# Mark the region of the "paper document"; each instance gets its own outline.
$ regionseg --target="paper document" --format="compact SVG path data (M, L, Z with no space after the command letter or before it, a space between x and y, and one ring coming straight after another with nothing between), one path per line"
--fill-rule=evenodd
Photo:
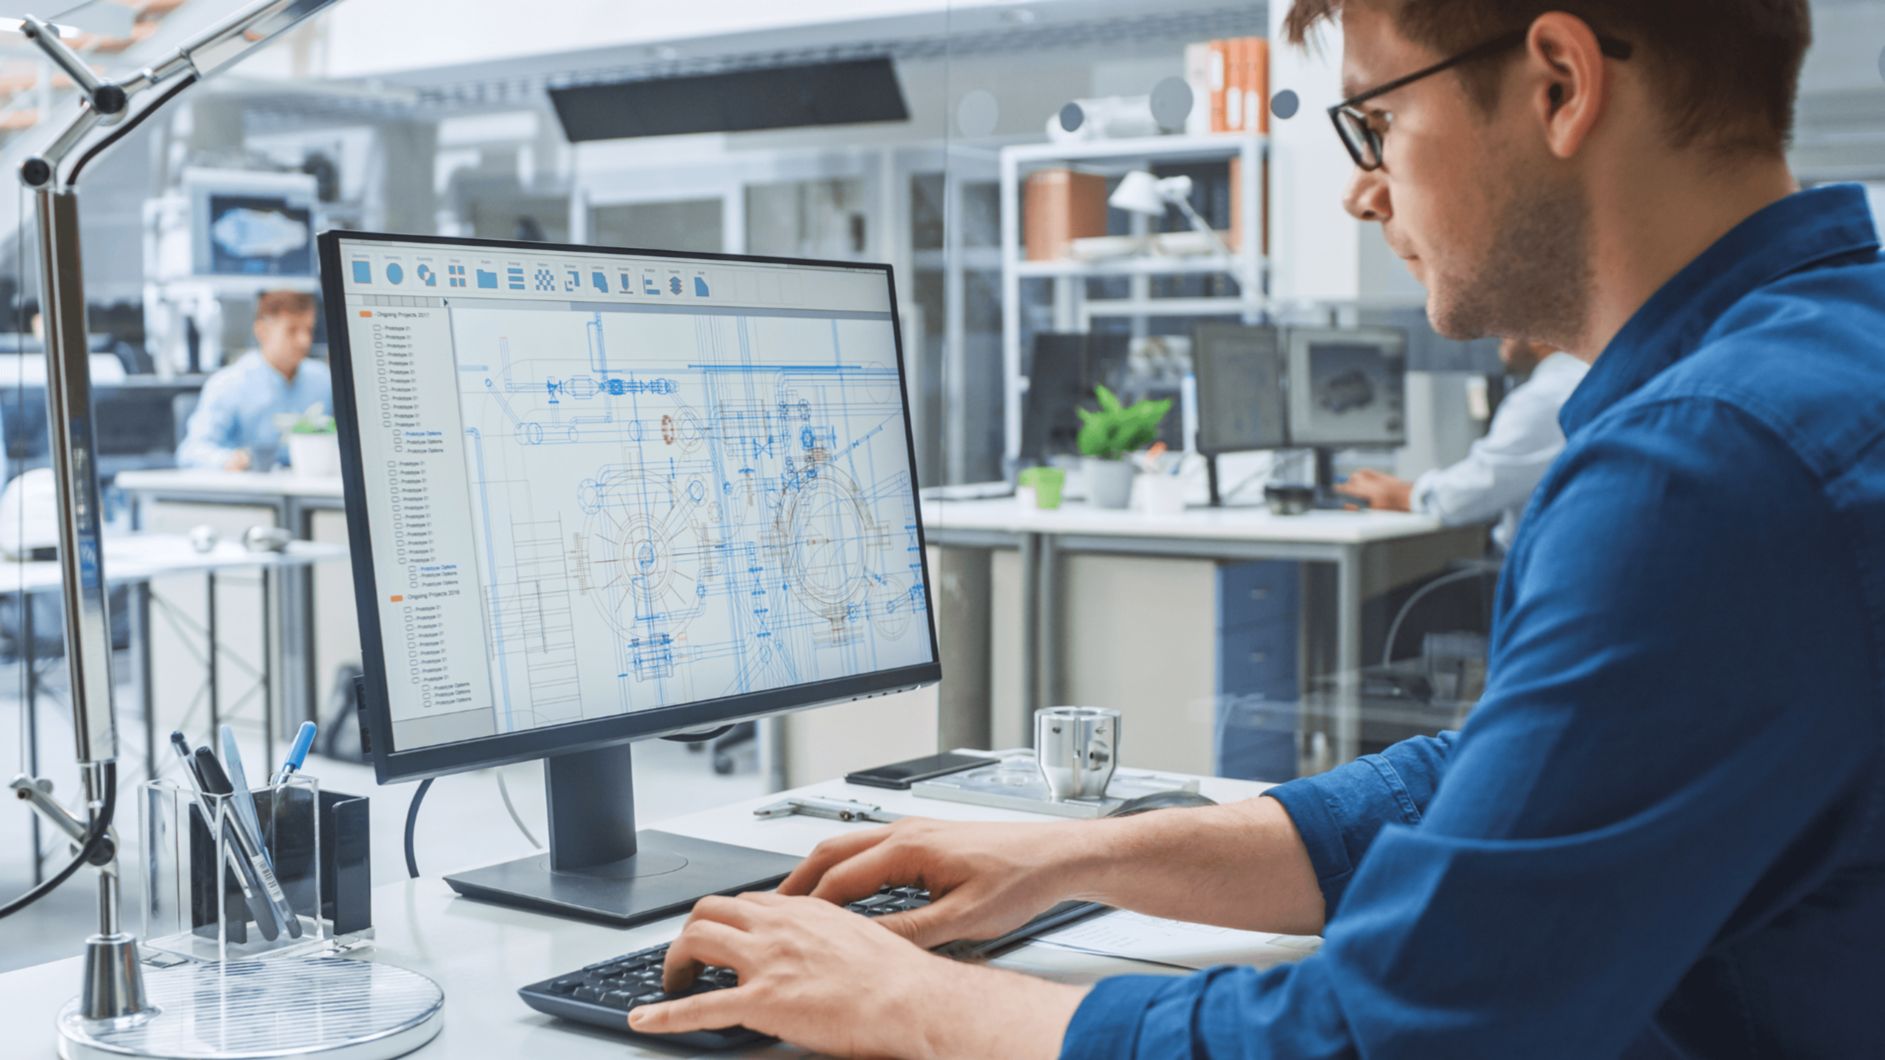
M1087 952L1192 969L1231 964L1265 967L1298 959L1318 949L1322 940L1315 936L1294 936L1225 928L1147 916L1127 911L1116 911L1087 919L1039 937L1034 941Z

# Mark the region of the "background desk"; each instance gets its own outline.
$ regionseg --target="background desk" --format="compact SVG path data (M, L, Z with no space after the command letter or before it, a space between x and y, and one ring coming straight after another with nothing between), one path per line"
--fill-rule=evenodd
M236 540L248 526L259 524L289 528L297 539L347 548L344 492L340 478L310 477L284 472L262 473L191 469L122 471L113 484L133 502L133 525L140 529L181 533L204 522ZM279 709L286 722L314 717L322 700L323 686L343 663L357 663L360 657L357 617L349 566L334 563L321 571L303 570L285 579L275 602L283 635L306 650L308 662L284 689Z
M520 986L612 956L664 942L679 932L682 917L624 930L538 915L456 897L440 879L428 878L380 887L374 891L375 944L356 955L420 971L441 983L446 997L443 1032L415 1057L485 1058L556 1057L562 1060L632 1056L670 1057L687 1054L639 1045L630 1039L553 1020L526 1007L514 992ZM0 975L0 1025L8 1028L8 1057L54 1057L56 1013L80 988L81 961L74 958ZM768 796L657 823L662 830L798 855L808 853L817 842L861 826L802 817L760 821L750 811L778 796ZM1067 982L1088 982L1114 974L1171 974L1172 969L1030 944L999 958L994 964ZM796 793L832 795L874 802L896 811L959 820L1043 820L1034 815L914 798L908 794L830 782L807 786ZM1255 796L1267 785L1205 778L1202 791L1222 802ZM127 894L126 910L134 910L135 899Z
M1024 508L1014 499L959 501L925 499L922 511L929 545L943 549L1011 551L1019 556L1020 625L1007 637L999 583L987 591L994 645L978 674L972 647L957 638L948 645L944 714L972 709L957 697L972 696L990 703L990 745L1027 745L1033 709L1116 689L1121 700L1092 703L1125 709L1156 707L1167 721L1188 702L1212 701L1253 688L1276 699L1300 694L1311 675L1353 672L1366 661L1366 598L1414 582L1457 560L1483 554L1484 528L1444 528L1436 519L1402 513L1317 512L1281 518L1262 508L1192 509L1170 517L1096 509L1075 502L1049 512ZM1157 727L1134 726L1135 759L1155 768L1207 771L1198 733L1207 744L1215 718L1186 716L1186 726L1163 725L1166 744L1147 746ZM1298 616L1317 614L1319 596L1294 564L1324 565L1333 571L1333 656L1320 665L1312 630ZM1063 577L1070 558L1084 556L1203 561L1187 568L1084 564L1079 577ZM1329 734L1333 761L1352 759L1359 745L1359 718L1340 715ZM971 562L955 563L946 552L936 577L955 586L989 577ZM1018 654L1019 698L1004 686L1000 655L1011 640ZM1177 617L1166 629L1151 614L1166 604ZM1213 673L1218 685L1206 690L1196 683Z

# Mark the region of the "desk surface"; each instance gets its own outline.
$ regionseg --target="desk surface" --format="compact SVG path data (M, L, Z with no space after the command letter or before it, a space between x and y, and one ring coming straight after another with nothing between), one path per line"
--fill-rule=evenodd
M281 498L342 500L344 496L342 481L339 477L304 476L285 471L262 473L176 468L120 472L113 481L116 487L130 493L157 496L217 497L233 500L262 498L271 501Z
M1315 511L1296 516L1278 516L1261 507L1196 508L1172 515L1154 515L1132 510L1103 510L1072 501L1055 510L1026 509L1012 497L987 500L959 501L927 499L922 502L922 516L927 529L940 532L963 531L1176 539L1293 542L1323 544L1365 544L1437 533L1445 529L1440 521L1429 516L1383 512Z
M664 942L679 931L681 917L624 930L545 916L459 898L439 879L428 878L378 887L373 893L378 939L357 955L419 971L439 981L446 995L445 1029L418 1057L498 1057L619 1058L625 1055L670 1057L682 1054L639 1046L630 1039L550 1019L527 1008L514 992L520 986L609 957ZM55 1056L55 1014L80 987L81 963L76 957L0 975L0 1025L10 1029L8 1056ZM662 830L797 855L807 853L817 842L860 826L804 817L753 819L751 809L784 796L771 795L660 822ZM1088 982L1110 975L1171 973L1171 969L1044 946L1024 946L996 960L997 965L1069 982ZM1044 818L1003 810L916 798L908 794L831 782L807 786L790 794L818 794L869 801L900 812L963 820L1040 820ZM1206 778L1202 791L1223 802L1252 796L1267 786L1250 782ZM774 1046L773 1055L800 1055ZM135 897L127 895L126 908L135 908ZM382 790L377 797L398 797Z
M293 567L349 558L348 549L334 544L297 541L282 553L250 551L237 541L224 540L208 553L197 552L186 535L162 533L134 533L106 536L104 571L108 585L135 584L165 575L281 567ZM61 569L57 560L0 561L0 594L57 590L61 583Z

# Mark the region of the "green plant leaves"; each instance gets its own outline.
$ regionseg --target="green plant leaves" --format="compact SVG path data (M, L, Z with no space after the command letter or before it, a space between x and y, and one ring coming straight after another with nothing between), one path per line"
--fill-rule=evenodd
M1157 440L1157 428L1171 409L1171 400L1141 400L1128 407L1108 387L1100 386L1094 391L1100 407L1098 411L1081 408L1076 410L1082 422L1077 441L1081 454L1099 459L1116 460L1127 454L1147 447Z

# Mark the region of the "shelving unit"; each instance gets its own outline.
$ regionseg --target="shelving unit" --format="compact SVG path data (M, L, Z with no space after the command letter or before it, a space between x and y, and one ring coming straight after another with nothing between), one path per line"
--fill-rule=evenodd
M1085 331L1096 317L1127 317L1139 322L1155 317L1233 317L1255 322L1267 312L1270 262L1263 256L1263 180L1269 140L1253 133L1165 136L1068 144L1028 144L1003 148L999 154L1004 385L1004 460L1011 465L1019 457L1024 399L1030 382L1023 373L1023 283L1053 283L1054 326L1060 330ZM1148 255L1092 261L1027 261L1021 235L1021 185L1029 171L1052 166L1075 166L1086 171L1117 175L1163 163L1232 160L1241 160L1238 191L1244 204L1235 255L1176 256ZM1157 277L1227 275L1239 285L1233 296L1156 298L1151 295L1151 280ZM1088 298L1087 281L1116 278L1130 279L1130 295L1122 299ZM1133 216L1132 234L1147 235L1146 218Z

